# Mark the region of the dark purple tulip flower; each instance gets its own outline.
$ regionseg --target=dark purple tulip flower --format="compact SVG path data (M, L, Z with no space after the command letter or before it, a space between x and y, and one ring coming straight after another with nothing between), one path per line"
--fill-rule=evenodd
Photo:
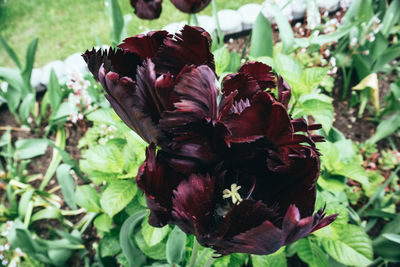
M211 0L171 0L172 4L173 3L176 8L185 13L191 13L189 14L197 13L204 9L206 7L207 7Z
M170 223L179 226L185 233L194 234L201 245L213 248L222 255L233 253L269 254L331 223L337 215L326 216L322 208L315 213L316 182L319 175L319 154L314 143L323 141L323 137L311 134L321 125L307 123L304 119L291 119L286 110L290 99L290 86L280 77L275 75L269 66L258 62L249 62L242 66L238 73L225 76L220 89L214 69L213 57L210 51L210 36L200 28L185 26L181 33L173 36L164 31L152 32L126 39L117 50L99 51L88 51L83 55L93 75L100 81L113 108L123 121L150 144L146 152L146 160L140 168L136 183L144 191L150 211L149 223L158 228ZM270 93L277 89L276 98Z
M162 10L162 0L130 0L131 6L134 8L136 16L142 19L145 19L150 20L159 18L160 15Z

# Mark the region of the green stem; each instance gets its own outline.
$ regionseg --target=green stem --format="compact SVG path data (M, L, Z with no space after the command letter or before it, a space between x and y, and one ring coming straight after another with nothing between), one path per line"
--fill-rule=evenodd
M192 14L192 21L194 26L200 26L199 23L198 19L197 14Z
M192 14L189 13L188 15L188 19L187 24L190 25L191 25L191 19L192 21L191 17L192 19Z
M213 16L216 22L217 30L217 35L218 35L217 39L218 43L220 46L223 45L223 37L222 33L218 16L218 9L216 4L216 0L212 0L212 10Z
M196 239L195 237L194 240L192 252L190 261L189 266L189 267L193 267L195 266L198 254L199 246L200 246L197 240Z

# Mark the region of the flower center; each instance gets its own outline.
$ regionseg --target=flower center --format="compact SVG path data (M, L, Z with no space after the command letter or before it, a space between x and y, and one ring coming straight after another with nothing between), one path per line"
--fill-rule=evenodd
M228 189L223 190L223 199L233 198L232 199L232 203L234 204L239 203L243 200L238 192L238 190L242 187L240 186L239 186L235 183L233 183L230 190Z

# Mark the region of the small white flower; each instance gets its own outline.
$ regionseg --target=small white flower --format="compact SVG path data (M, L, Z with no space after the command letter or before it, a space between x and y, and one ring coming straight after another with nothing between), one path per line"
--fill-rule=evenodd
M350 47L354 47L357 43L358 41L356 37L353 37L350 42Z
M330 55L330 51L331 50L327 49L324 51L324 55L327 57L331 56Z
M0 260L3 260L4 259L4 255L2 254L0 254Z
M8 261L9 260L6 259L2 260L2 264L5 265L9 264L8 263Z
M336 58L335 57L331 57L329 63L331 64L329 65L336 66Z

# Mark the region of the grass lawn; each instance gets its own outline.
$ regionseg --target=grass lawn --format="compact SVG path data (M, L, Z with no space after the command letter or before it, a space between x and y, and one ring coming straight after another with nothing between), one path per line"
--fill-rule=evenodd
M104 0L0 0L0 33L12 46L21 58L24 54L28 44L34 37L39 37L39 44L35 62L35 67L40 67L53 60L59 59L63 60L69 55L76 52L81 52L96 45L95 37L98 36L102 43L109 44L110 23L105 11ZM133 35L142 32L147 29L160 29L168 23L187 20L187 14L181 13L167 0L163 1L163 11L159 19L151 21L140 20L134 14L128 0L119 0L123 14L132 14L132 19L128 26L128 35ZM228 0L217 0L218 9L228 8L235 9L250 1L242 0L233 1ZM13 63L2 48L0 48L0 66L12 67ZM211 15L211 4L200 14ZM260 3L264 0L252 0L251 3Z

